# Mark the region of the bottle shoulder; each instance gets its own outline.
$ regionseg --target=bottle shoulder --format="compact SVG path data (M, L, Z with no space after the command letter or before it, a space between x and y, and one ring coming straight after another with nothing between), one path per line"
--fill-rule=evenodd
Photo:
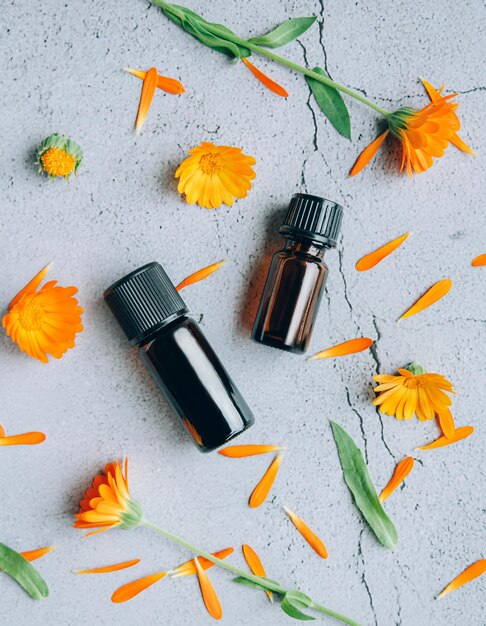
M328 270L328 266L322 257L306 251L294 250L283 248L275 253L273 257L273 262L283 264L292 264L301 265L305 264L318 266Z
M160 343L164 343L171 340L175 335L185 334L196 335L200 335L201 333L198 323L188 314L179 317L170 323L161 328L146 338L138 347L140 352L146 352L153 346Z

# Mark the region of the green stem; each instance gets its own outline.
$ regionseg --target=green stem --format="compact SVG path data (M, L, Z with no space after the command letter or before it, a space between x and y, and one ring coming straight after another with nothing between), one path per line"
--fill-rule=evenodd
M165 537L187 549L197 555L205 558L221 568L226 570L275 592L276 593L283 596L288 591L279 585L279 584L262 577L256 576L208 553L198 548L192 544L149 521L143 518L140 524L161 534ZM310 608L330 616L349 626L360 626L356 622L346 617L323 606L313 602Z
M368 106L383 116L388 118L392 113L381 107L359 93L345 86L338 83L327 77L278 55L263 47L241 38L225 30L223 35L216 24L214 29L212 23L204 22L204 30L219 38L223 38L237 45L247 48L259 55L264 56L282 65L307 76L321 83L334 88ZM162 0L150 0L155 4L162 8L169 9L174 6Z

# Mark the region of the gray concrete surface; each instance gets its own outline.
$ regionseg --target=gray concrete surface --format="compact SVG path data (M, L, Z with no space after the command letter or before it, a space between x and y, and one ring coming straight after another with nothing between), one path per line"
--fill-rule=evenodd
M484 216L484 162L450 149L431 171L411 181L396 173L398 154L388 145L360 178L346 177L357 154L378 132L378 118L368 109L350 100L354 142L339 138L318 110L302 77L259 59L257 63L291 91L287 102L265 91L244 68L199 45L143 0L26 3L20 0L4 0L1 17L1 227L1 307L49 260L56 262L51 277L78 286L86 327L73 351L46 366L21 354L5 335L0 338L1 422L10 433L41 429L49 436L41 447L0 449L0 540L21 551L54 542L58 549L37 564L52 589L49 599L36 604L5 576L1 580L0 624L25 626L210 624L194 579L162 582L127 605L112 605L111 591L129 580L184 561L189 554L146 530L116 531L85 541L69 526L88 479L103 463L121 454L131 457L131 488L151 519L209 549L237 547L233 562L243 564L239 546L248 541L261 555L270 576L296 587L367 626L485 626L486 582L480 579L438 603L434 598L443 585L474 560L485 557L484 434L485 270L470 268L470 259L486 250L486 220ZM422 106L426 100L418 75L459 93L462 136L481 154L484 149L484 8L481 2L278 1L214 2L190 2L191 7L248 35L262 32L290 16L318 14L320 23L283 53L299 62L326 64L332 75L388 107L405 104ZM156 258L175 280L221 257L231 260L215 277L186 291L187 300L253 408L258 422L241 441L279 443L288 449L271 498L260 510L249 510L246 499L271 459L232 460L197 453L125 340L100 297L105 286L129 270ZM329 362L312 362L251 343L249 332L270 255L281 245L276 226L291 195L298 190L321 194L344 204L346 212L339 252L329 253L330 279L311 347L312 352L360 334L377 338L376 351ZM414 448L437 437L437 426L378 417L372 406L371 375L392 371L413 359L451 378L457 390L454 411L458 424L474 424L478 430L471 439L441 451L418 453ZM213 212L184 204L172 175L188 149L203 140L240 146L257 158L255 186L246 200ZM358 514L346 489L327 419L339 421L363 447L376 485L384 486L398 460L411 453L420 461L402 489L385 506L399 530L399 545L393 553L381 548ZM234 586L225 572L211 573L223 603L224 623L234 626L280 625L291 621L259 593ZM32 152L41 139L55 131L71 135L85 150L85 163L76 180L51 184L36 174ZM142 134L132 132L141 82L121 71L122 66L151 67L183 80L188 92L180 97L157 94ZM396 318L432 283L445 276L454 279L454 290L435 308L397 325ZM362 254L410 229L414 234L400 251L373 271L360 276L353 267ZM296 509L328 544L330 557L324 563L304 543L282 511L283 504ZM99 577L77 577L70 571L137 557L144 559L135 569Z

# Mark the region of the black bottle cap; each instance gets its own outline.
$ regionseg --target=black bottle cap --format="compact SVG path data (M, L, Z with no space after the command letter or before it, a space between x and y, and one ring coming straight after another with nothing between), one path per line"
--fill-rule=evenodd
M188 309L171 281L160 264L156 262L152 262L135 270L119 280L104 291L104 299L122 328L131 344L138 343L152 333L182 315L187 313Z
M342 220L343 212L342 206L324 198L308 194L298 193L292 197L284 222L278 232L288 235L295 235L308 238L331 247L336 247Z

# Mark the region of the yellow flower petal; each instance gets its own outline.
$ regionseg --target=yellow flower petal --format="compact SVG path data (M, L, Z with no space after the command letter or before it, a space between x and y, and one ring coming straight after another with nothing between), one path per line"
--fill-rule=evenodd
M245 444L243 445L235 445L229 446L218 451L218 453L226 457L233 458L243 458L280 450L281 446L271 445Z
M310 357L310 359L320 359L338 357L358 353L370 348L373 343L372 339L365 337L361 337L345 341L332 347L325 349Z
M382 491L379 497L380 502L382 502L388 498L402 483L414 467L414 459L411 457L407 457L400 461L397 465L391 479Z
M398 248L409 237L410 233L405 233L405 234L391 241L372 252L362 257L356 264L356 270L360 272L366 271L374 267Z
M185 278L182 282L177 285L176 290L180 291L187 286L203 280L207 278L212 274L222 267L227 261L225 259L220 261L212 264L199 270Z
M119 563L101 567L89 569L74 570L75 573L80 574L100 574L109 573L129 568L139 563L141 559L135 559Z
M272 487L277 475L282 459L282 454L278 454L272 462L260 481L254 489L249 500L249 506L252 508L256 508L262 505L266 499Z
M321 558L328 559L328 551L322 540L317 536L301 518L284 506L285 511L297 529L306 541Z
M372 159L383 143L388 135L390 131L386 130L385 132L380 135L370 144L364 149L357 159L351 170L349 174L351 177L356 175L364 169Z
M199 562L198 557L194 558L199 583L203 600L208 612L214 619L218 620L222 618L222 608L218 597L207 575Z
M120 587L112 595L111 600L115 603L122 603L128 601L160 580L166 577L167 572L158 572L131 582Z
M42 443L46 439L46 435L41 432L28 432L21 434L8 436L4 436L0 437L0 446L30 445L34 445Z
M400 320L408 318L431 306L446 295L452 287L452 281L449 279L443 279L434 284L426 293L417 300L415 304L406 311L399 319Z
M443 436L432 442L417 449L426 450L434 449L447 446L454 443L462 440L470 436L474 431L474 426L464 426L455 429L453 438L451 439Z
M455 426L453 417L451 412L449 408L445 408L444 410L437 414L437 418L442 432L445 437L452 440L454 438L455 430Z

